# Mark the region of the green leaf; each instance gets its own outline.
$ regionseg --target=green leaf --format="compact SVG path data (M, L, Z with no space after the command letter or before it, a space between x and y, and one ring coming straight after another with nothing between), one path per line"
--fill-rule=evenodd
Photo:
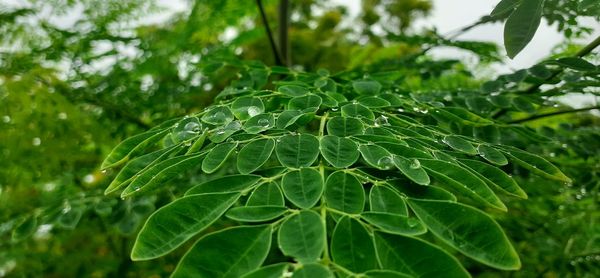
M571 179L564 174L555 166L547 161L543 158L537 155L527 152L521 150L517 148L508 146L502 146L506 153L511 159L515 163L525 168L534 173L546 178L563 182L570 183Z
M481 117L462 108L458 107L445 107L443 108L437 108L433 110L432 116L438 120L444 122L452 122L457 123L462 125L475 126L484 126L493 124L493 122L487 119Z
M263 113L265 109L263 102L259 98L251 97L240 97L235 99L231 106L234 115L239 119L243 121L255 116Z
M162 149L154 152L137 157L128 162L119 172L106 189L104 193L106 195L121 189L134 179L135 175L150 165L158 161L160 161L159 157L162 158L169 155L174 151L179 150L176 146L172 146L174 147Z
M228 142L226 143L218 144L207 154L205 159L202 162L202 170L206 173L212 173L219 169L225 162L237 147L237 142Z
M224 125L229 123L234 120L234 116L230 109L228 107L224 106L216 106L218 107L214 107L209 110L202 116L201 120L206 123L214 125Z
M570 68L575 70L582 71L593 71L598 70L596 66L581 58L575 57L564 57L566 58L561 58L556 60L556 63L562 66Z
M219 194L207 194L186 196L175 201L159 209L150 216L139 233L135 242L131 255L131 259L135 261L144 260L148 260L168 254L189 239L209 226L221 216L239 197L240 193L221 193Z
M433 176L443 184L449 186L473 199L478 200L489 206L506 211L506 207L502 202L486 184L485 182L467 170L452 163L439 160L430 160L425 159L420 160L423 167Z
M406 204L400 195L393 190L386 186L373 186L370 191L369 196L370 211L375 212L382 212L401 215L404 216L408 216L408 212Z
M364 212L361 214L361 218L383 231L389 233L403 235L418 235L426 233L427 229L423 225L418 219L410 217L397 214L381 212Z
M504 43L508 56L512 59L530 42L537 30L541 21L543 5L544 0L529 0L521 2L508 18L506 21L504 29Z
M284 175L281 182L283 192L287 198L289 200L295 205L301 208L309 209L315 205L321 197L323 190L323 178L317 170L310 168L301 168L298 170L289 172Z
M304 265L300 268L294 271L293 275L290 277L295 278L335 278L334 274L326 267L320 264L312 263L310 264L306 264Z
M283 85L278 88L278 91L288 96L295 97L301 96L305 95L309 93L309 89L305 87L301 86L293 85Z
M335 263L353 272L357 273L378 268L378 263L376 259L376 254L372 239L365 227L355 219L345 216L340 219L335 227L331 240L331 257Z
M308 94L308 95L296 97L292 98L288 103L287 109L292 110L298 110L304 113L312 112L316 112L319 108L322 103L322 98L317 95L313 94Z
M202 125L197 117L193 117L185 116L178 122L174 125L169 137L172 141L172 142L176 144L181 142L188 141L198 136L202 129Z
M287 207L277 206L243 206L231 208L225 215L225 216L231 219L242 222L262 222L274 219L282 215L287 211Z
M339 137L334 135L326 135L321 138L320 145L320 151L323 157L328 162L334 167L339 168L346 168L352 165L358 160L359 156L358 145L353 141L349 139L343 137Z
M33 216L27 216L19 222L13 230L11 236L12 241L16 242L21 241L27 238L33 234L36 230L38 226L38 224L37 217Z
M378 260L382 268L396 271L410 275L413 277L432 278L444 277L447 278L469 278L469 274L456 259L441 249L424 241L414 238L375 232L374 237Z
M282 193L278 185L274 182L267 182L259 186L253 191L248 200L246 204L248 206L284 206L284 198Z
M365 272L359 277L370 278L411 278L412 276L402 273L394 271L388 270L371 270L366 272Z
M246 121L242 127L243 130L250 134L256 134L270 129L275 126L275 120L273 114L269 113L264 113L266 114L261 114L254 116Z
M229 176L221 177L216 179L199 184L193 187L186 192L185 196L196 194L211 193L239 192L241 192L249 188L257 183L261 178L261 176L253 175L231 175Z
M505 13L512 12L519 3L521 1L517 0L501 0L495 7L490 14L490 16L495 17L504 15Z
M378 142L375 144L384 148L391 153L397 156L408 158L421 158L430 159L434 157L428 153L412 147L401 144L396 143L384 142Z
M259 168L268 160L272 153L275 147L275 139L270 139L265 138L263 139L253 140L244 146L240 151L237 157L237 168L239 172L243 174L247 174L253 172Z
M242 276L242 278L280 278L284 277L284 273L286 273L290 267L292 265L288 263L278 263L272 265L264 266L258 269L247 274Z
M370 165L378 169L384 170L388 170L392 168L394 164L393 156L384 148L377 145L359 145L359 151L366 162Z
M171 277L204 277L208 278L219 277L224 277L237 278L248 272L255 270L264 262L270 249L272 229L270 225L265 225L261 226L243 226L226 229L207 235L196 242L192 248L186 253L177 266Z
M298 135L287 135L280 137L277 141L275 152L280 162L284 166L294 168L307 167L311 165L317 158L319 154L319 141L315 136L308 134L300 134Z
M420 185L429 185L430 179L427 173L423 168L419 160L415 158L409 159L397 156L394 156L393 161L394 165L407 177L414 182Z
M375 96L365 96L367 97L362 97L357 99L358 102L363 105L370 108L382 108L391 106L390 102L382 98Z
M204 154L195 154L191 155L177 156L165 160L152 166L140 174L125 188L121 194L121 197L127 197L140 194L141 193L146 192L161 186L167 181L192 168L197 167L204 157Z
M486 145L479 145L477 149L480 156L489 162L500 166L503 166L508 164L508 160L506 158L501 152L490 146Z
M345 105L341 107L341 110L342 116L346 117L363 118L370 120L374 120L375 118L373 112L368 108L361 104L357 103L351 103Z
M77 206L72 208L67 211L62 213L59 217L57 222L57 226L58 226L65 229L69 229L71 230L76 228L80 221L82 217L84 212L84 208L80 206Z
M442 141L453 149L470 155L475 155L478 153L474 146L468 141L458 136L450 135L449 136L445 136Z
M455 196L451 193L441 188L434 186L416 186L413 184L406 183L404 180L387 180L386 183L395 188L400 192L409 197L419 199L442 200L453 201L457 200Z
M212 131L211 135L209 136L209 140L215 143L219 143L224 141L230 136L241 129L242 125L239 121L233 121L226 125L218 128Z
M327 206L340 211L351 214L357 214L363 211L365 200L365 194L364 189L361 183L354 175L341 171L337 171L329 175L326 182L324 195Z
M162 137L168 130L152 130L127 138L116 146L104 160L101 165L101 169L105 169L113 167L120 165L124 163L132 156L142 151L147 147L159 141Z
M302 117L305 115L303 112L296 110L286 110L279 114L279 115L276 122L276 127L279 129L284 129L293 125Z
M327 125L327 130L328 134L337 136L344 137L361 134L364 132L364 127L361 121L355 118L343 117L334 117L328 120Z
M467 256L475 260L495 268L506 270L515 270L520 268L521 264L517 254L499 225L487 214L472 207L457 203L441 201L409 199L409 205L415 213L425 224L431 232L443 241Z
M359 80L351 82L354 89L358 94L363 95L377 95L380 91L382 86L379 82L372 80Z
M459 162L465 165L469 168L483 180L487 183L493 185L497 188L508 194L525 199L527 199L527 195L518 185L514 179L503 171L498 168L482 162L474 160L460 159Z
M278 233L278 245L284 255L293 257L300 262L305 264L317 261L324 249L325 243L325 229L324 224L321 220L320 216L315 212L307 210L303 210L292 216L282 223Z

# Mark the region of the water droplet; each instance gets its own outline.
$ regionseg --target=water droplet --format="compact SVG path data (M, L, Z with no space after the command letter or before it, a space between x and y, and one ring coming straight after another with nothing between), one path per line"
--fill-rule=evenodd
M200 128L200 124L196 122L188 122L184 127L184 128L186 131L190 131L195 132L193 133L199 132Z
M11 121L11 117L7 115L6 115L2 117L3 122L6 123L10 123Z
M226 117L224 113L219 111L211 115L212 118L216 120L224 119Z
M184 144L184 146L191 146L192 142L191 144L191 141L187 140L189 141L185 141Z
M63 112L60 112L58 115L58 119L62 120L66 120L67 118L67 113Z
M557 155L553 152L552 152L550 153L549 154L550 157L554 157Z
M334 112L339 110L339 108L337 107L331 107L331 111L335 111Z
M419 160L417 159L412 159L410 165L408 166L412 169L417 169L421 168L421 165Z
M405 110L401 108L398 108L397 111L401 113L404 112L405 112Z
M418 220L414 218L409 218L407 221L408 226L413 227L417 226L419 224L419 220Z
M219 130L215 133L218 135L221 135L225 133L225 131L223 130Z
M569 146L566 144L562 144L561 146L562 148L566 148Z
M270 121L268 119L264 118L262 120L261 118L258 122L258 125L262 126L266 128L270 126Z
M388 119L389 118L383 115L380 115L379 117L375 119L374 124L375 122L375 126L388 126L389 124Z
M491 96L496 96L500 95L500 92L497 91L495 92L490 93Z
M377 162L377 166L382 169L386 170L390 169L393 165L393 161L392 157L388 156L383 156L385 157L381 157Z
M140 187L137 187L133 190L136 192L140 191Z
M356 104L354 105L358 104L358 101L356 100L354 100L353 99L352 104Z
M250 106L247 108L247 112L250 117L253 117L261 113L261 109L259 107L255 106Z
M446 95L442 98L446 101L452 101L453 98L452 95L448 94L449 95Z
M33 137L32 144L33 146L37 146L41 145L41 139L39 137L35 137L34 139Z

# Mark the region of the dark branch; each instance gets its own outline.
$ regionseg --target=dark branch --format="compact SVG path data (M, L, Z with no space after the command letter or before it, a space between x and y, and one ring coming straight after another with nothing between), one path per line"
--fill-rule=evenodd
M290 25L289 16L289 0L280 0L279 5L278 22L279 20L278 30L279 50L280 48L281 57L284 64L289 67L291 64L290 48L288 35L289 23Z
M266 31L269 41L275 60L276 65L284 65L282 61L281 56L278 50L274 40L273 35L269 26L264 9L263 5L261 0L256 0L256 2L260 12L262 21Z
M509 123L514 124L526 122L535 120L543 118L555 116L565 114L574 113L592 110L596 109L600 109L600 106L592 106L594 107L590 107L575 109L564 110L541 114L536 115L521 119L514 120L507 123Z

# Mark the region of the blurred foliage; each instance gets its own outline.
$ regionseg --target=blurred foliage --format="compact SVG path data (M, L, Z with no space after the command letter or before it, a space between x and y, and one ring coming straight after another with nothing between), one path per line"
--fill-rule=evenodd
M245 74L257 64L239 61L259 60L268 65L274 63L254 1L182 1L185 8L156 23L147 23L164 12L164 2L100 0L29 0L17 5L0 2L0 277L166 276L173 270L178 254L153 262L132 264L128 257L133 235L150 212L170 200L170 196L153 196L125 201L101 195L111 173L100 173L97 165L116 143L163 120L201 110L232 81L240 86L262 83L261 71ZM476 112L488 116L499 112L493 104L509 102L499 120L505 122L569 108L555 103L556 98L571 93L598 94L598 71L582 71L571 68L547 80L548 74L565 65L543 64L489 81L476 79L460 60L437 60L427 55L427 50L441 46L457 47L474 53L484 65L503 60L494 44L447 39L433 30L417 33L410 29L411 22L430 13L432 2L421 0L364 0L360 14L353 19L344 7L321 1L292 1L290 36L293 68L310 71L325 68L348 78L362 77L374 68L396 71L394 82L402 92L428 95L469 108L490 107ZM528 201L508 200L509 215L498 216L522 256L523 270L512 275L524 277L541 274L547 277L600 277L598 226L598 120L596 116L578 117L545 117L520 133L528 139L509 142L515 146L544 155L575 180L572 185L556 184L514 168L514 174L531 197ZM599 7L595 1L547 0L542 15L568 37L583 36L592 30L578 22L583 15L598 20ZM550 87L523 96L519 91L541 81ZM276 22L276 1L265 1L269 22ZM511 275L474 267L470 270L482 275L503 276ZM581 46L571 46L551 58L560 58L573 54ZM555 139L553 144L539 144L538 134ZM501 16L482 20L486 22L507 18ZM181 177L182 182L190 182L189 177ZM204 178L192 175L192 181Z

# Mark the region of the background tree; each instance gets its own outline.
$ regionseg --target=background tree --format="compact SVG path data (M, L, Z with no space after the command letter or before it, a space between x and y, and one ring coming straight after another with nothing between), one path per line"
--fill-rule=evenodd
M148 2L126 1L32 1L22 8L8 8L2 11L1 98L2 129L0 149L2 153L0 207L2 212L0 270L23 276L41 275L70 276L92 273L97 276L135 274L170 273L184 250L153 263L130 264L128 258L133 236L143 221L156 207L172 201L173 196L162 192L124 201L101 195L109 180L96 168L100 161L117 142L171 117L198 112L225 88L276 88L267 77L279 69L264 67L275 63L255 3L249 1L194 1L187 12L174 15L170 21L155 25L141 25L135 22L143 15L157 11L157 6ZM494 129L453 129L457 134L472 135L479 140L499 142L542 154L575 180L572 186L557 184L538 185L549 181L528 175L519 167L502 169L513 173L530 197L528 201L503 200L511 210L522 207L523 218L497 215L515 241L518 252L539 252L539 256L527 256L521 276L543 272L560 275L594 275L598 252L597 229L593 220L597 218L597 146L591 145L598 136L597 117L570 117L572 112L582 112L554 102L554 97L573 92L596 94L598 84L597 67L571 57L589 54L595 45L568 48L534 67L489 81L477 80L459 60L435 60L427 56L427 50L443 44L473 51L484 63L502 60L496 46L486 43L457 41L442 37L434 32L415 34L407 31L413 16L425 14L431 7L426 1L363 1L363 12L358 17L360 28L347 28L341 20L348 16L343 8L327 4L291 1L290 44L291 63L298 69L313 72L321 68L328 68L336 80L352 80L384 70L395 71L387 77L399 95L410 95L419 103L439 103L466 108L485 118L495 117L500 124ZM598 6L591 1L546 1L540 15L553 22L569 37L582 36L591 29L577 25L576 16L597 15ZM477 24L509 18L520 8L518 1L502 1L490 17L485 17ZM196 172L178 178L170 184L195 184L207 178ZM275 28L277 1L264 1L268 22ZM550 229L537 222L549 211L558 211L552 215L561 229ZM80 13L72 26L60 27L55 17ZM472 273L493 272L488 268L460 259ZM61 257L74 252L86 254L74 257L66 268ZM375 36L374 28L382 25L394 27ZM233 39L222 37L226 30L235 32ZM595 63L597 58L588 55L587 61ZM247 58L264 62L245 62ZM106 230L98 234L98 225ZM565 253L565 257L547 256ZM570 125L558 125L562 120Z

